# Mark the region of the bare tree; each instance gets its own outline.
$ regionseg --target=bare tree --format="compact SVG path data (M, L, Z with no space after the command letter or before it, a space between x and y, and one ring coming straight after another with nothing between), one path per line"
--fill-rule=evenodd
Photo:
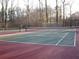
M58 25L58 0L56 0L56 22Z
M43 8L42 10L43 5L41 1L42 0L39 0L39 15L40 19L39 17L40 26L42 26L43 18Z
M4 25L4 0L0 0L2 8L1 9L1 15L2 21L2 25Z
M10 20L13 21L15 17L14 16L14 11L15 13L14 8L14 0L11 0L11 6L9 11L10 13Z
M73 1L70 0L69 4L70 10L70 26L72 26L72 16L71 18L72 13L72 9Z
M65 24L64 25L65 21L64 23L65 19L65 0L62 0L63 8L63 27Z
M70 16L71 18L72 11L73 1L70 0L69 4L70 10Z
M66 18L65 11L66 13L65 9L67 5L69 6L70 10L70 17L71 17L72 11L72 9L73 1L71 0L68 2L67 2L64 0L62 0L63 8L63 25L65 26L66 25L65 22L65 16ZM70 23L70 27L72 22L71 20L73 19L71 18Z
M5 31L7 28L7 22L8 10L8 4L9 0L5 0Z
M7 29L7 19L8 13L7 15L8 11L8 4L9 0L1 0L2 10L2 19L5 26L5 29Z
M48 11L47 6L47 0L45 0L45 4L46 12L46 21L48 25L48 14L47 9Z
M62 20L62 9L60 4L60 20Z
M30 25L30 11L29 0L25 1L26 0L22 0L24 1L24 5L26 6L26 26Z

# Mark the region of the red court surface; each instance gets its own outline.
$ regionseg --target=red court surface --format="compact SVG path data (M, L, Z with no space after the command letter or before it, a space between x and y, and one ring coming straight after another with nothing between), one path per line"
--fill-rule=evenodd
M77 41L76 39L77 43L75 47L73 46L74 47L70 46L60 46L46 45L42 45L28 44L13 43L8 42L0 41L0 59L79 59L79 34L77 31L76 35Z

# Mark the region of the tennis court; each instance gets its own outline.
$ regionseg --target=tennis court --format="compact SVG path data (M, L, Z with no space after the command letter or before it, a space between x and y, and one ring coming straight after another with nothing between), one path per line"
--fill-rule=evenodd
M46 45L51 45L64 46L76 46L76 30L74 29L43 29L41 30L40 30L28 33L27 35L27 33L23 34L12 35L10 36L0 37L0 40L3 41L12 42L16 43L20 43L29 44L27 43L33 44Z
M79 59L79 38L78 40L79 36L79 29L39 29L39 30L37 29L36 31L26 32L19 33L17 34L18 33L9 34L1 36L0 37L0 59Z

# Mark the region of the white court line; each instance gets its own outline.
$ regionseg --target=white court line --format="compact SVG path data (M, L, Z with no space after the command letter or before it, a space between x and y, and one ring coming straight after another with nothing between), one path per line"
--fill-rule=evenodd
M63 39L64 41L64 38L70 33L65 33L65 35L55 44L58 45Z
M5 37L9 36L18 35L26 34L37 33L35 32L23 32L21 33L16 33L4 35L0 35L0 37ZM12 38L15 39L22 38L20 39L27 37L25 36L23 37L16 37ZM34 36L45 36L45 34L41 35L31 35ZM54 34L57 34L57 32L54 32ZM50 33L45 33L48 34Z
M11 36L16 35L27 34L34 33L32 32L21 32L23 33L18 33L8 34L0 35L0 37Z
M76 33L75 31L74 40L74 46L76 46Z
M0 40L1 41L7 42L11 42L19 44L33 44L46 46L46 45L49 46L53 46L64 47L75 47L72 45L61 45L51 44L47 44L43 43L45 44L41 43L37 43L27 42L23 42L11 41Z
M16 33L8 34L0 35L0 37L11 36L16 35L25 34L36 33L38 32L18 32L20 33ZM49 34L48 32L47 34ZM37 36L38 36L38 35L37 34ZM42 35L41 34L41 36L42 36Z

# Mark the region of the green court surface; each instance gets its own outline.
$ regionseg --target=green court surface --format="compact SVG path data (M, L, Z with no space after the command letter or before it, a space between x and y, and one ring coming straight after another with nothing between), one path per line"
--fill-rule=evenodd
M27 34L28 33L24 34L16 35L10 36L0 37L0 40L3 41L13 42L18 43L28 43L35 44L48 45L53 45L66 46L75 46L76 42L75 35L75 31L38 31L36 32L35 32Z

